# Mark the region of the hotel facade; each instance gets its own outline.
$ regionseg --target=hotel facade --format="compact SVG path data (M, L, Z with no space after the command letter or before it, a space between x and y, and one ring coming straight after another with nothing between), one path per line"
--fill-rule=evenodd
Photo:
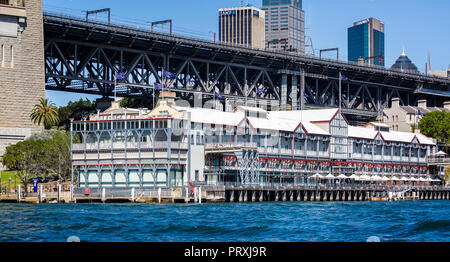
M71 122L72 152L73 166L79 187L92 188L112 187L125 188L185 187L190 184L256 186L289 186L324 183L340 179L349 183L369 181L380 184L400 184L419 185L427 183L438 183L439 179L429 172L427 159L437 150L435 141L418 133L396 132L389 130L389 126L382 123L369 123L363 127L350 126L345 117L338 109L326 109L295 111L273 111L237 105L231 113L214 109L194 108L179 106L173 93L162 92L162 96L154 110L121 108L116 101L107 110L91 116L89 120Z

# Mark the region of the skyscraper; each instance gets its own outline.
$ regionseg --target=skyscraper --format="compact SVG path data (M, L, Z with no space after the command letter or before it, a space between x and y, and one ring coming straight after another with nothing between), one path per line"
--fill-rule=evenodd
M262 10L266 11L266 20L265 24L266 40L266 47L270 49L278 49L295 51L301 53L305 53L305 27L304 23L305 19L305 15L302 9L302 0L263 0L263 5Z
M259 48L264 49L265 45L264 41L265 39L264 23L265 19L265 12L253 6L245 6L247 7L225 8L219 9L219 41L229 43L233 43L255 48Z
M354 23L352 27L348 28L348 61L358 62L359 59L363 59L366 64L384 66L385 49L384 48L384 23L374 18L369 18Z

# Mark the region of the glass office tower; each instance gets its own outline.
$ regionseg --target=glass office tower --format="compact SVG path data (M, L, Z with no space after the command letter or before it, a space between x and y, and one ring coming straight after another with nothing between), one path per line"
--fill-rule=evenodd
M305 27L304 23L305 19L305 15L302 9L302 0L263 0L263 5L261 9L266 12L265 30L266 36L266 48L272 49L285 50L296 52L303 54L305 53Z
M385 62L384 31L384 23L374 18L369 18L364 20L354 23L352 27L348 28L348 61L358 62L360 60L367 64L384 66Z

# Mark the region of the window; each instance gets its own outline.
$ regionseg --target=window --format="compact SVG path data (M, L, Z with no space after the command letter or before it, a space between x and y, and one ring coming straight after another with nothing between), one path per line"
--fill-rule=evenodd
M199 170L195 170L195 181L198 181L199 179Z

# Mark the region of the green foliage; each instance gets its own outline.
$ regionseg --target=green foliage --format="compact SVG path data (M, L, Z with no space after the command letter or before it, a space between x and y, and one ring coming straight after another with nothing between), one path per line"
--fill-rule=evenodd
M421 133L427 136L435 138L440 142L444 143L448 145L450 137L450 113L443 111L436 111L429 113L420 120L418 128L421 130Z
M151 100L145 99L127 98L123 98L120 102L120 106L124 108L152 108L153 106L153 101Z
M51 128L59 123L59 119L58 112L56 107L53 103L48 100L44 98L41 98L39 103L35 105L30 116L32 121L37 125L42 125L47 129Z
M71 175L70 144L70 135L68 132L55 130L46 130L43 134L36 135L16 144L8 146L2 158L2 164L12 170L17 170L16 175L20 180L26 189L32 178L40 178L41 181L58 179L63 180L67 178Z
M70 130L70 119L72 118L75 120L82 120L83 118L87 118L92 114L96 113L96 104L87 99L86 100L80 99L79 101L73 102L69 102L66 106L58 108L58 112L60 119L58 126L62 127L66 130Z

